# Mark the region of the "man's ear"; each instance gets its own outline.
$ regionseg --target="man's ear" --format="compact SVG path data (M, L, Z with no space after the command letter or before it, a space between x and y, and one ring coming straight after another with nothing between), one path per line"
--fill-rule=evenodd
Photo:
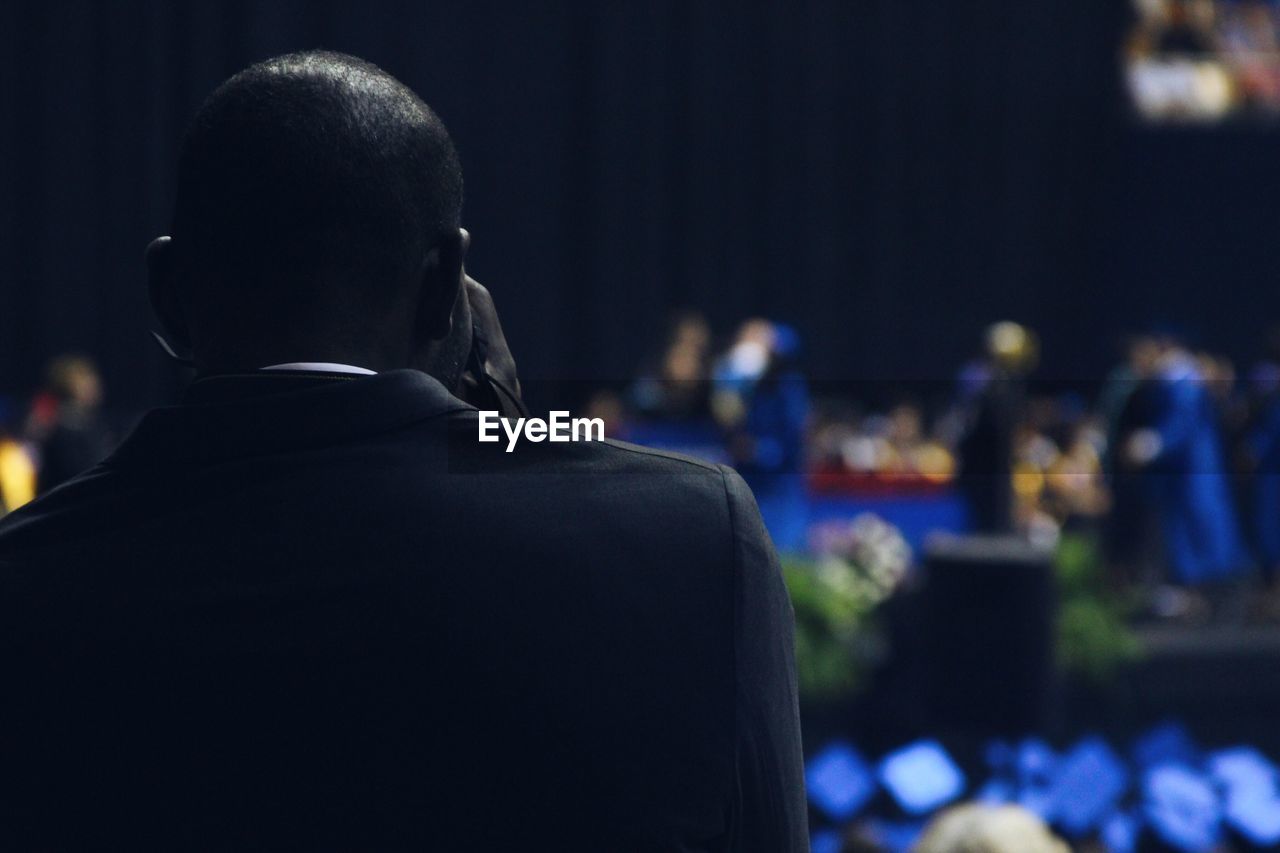
M462 291L464 259L470 243L470 236L463 228L441 240L428 254L424 262L421 275L421 292L416 323L419 335L427 340L441 340L449 336L452 328L452 319L454 306Z
M189 328L181 303L174 274L173 250L170 236L162 236L151 241L145 252L148 280L148 292L151 305L166 338L173 347L183 352L190 351L191 344Z

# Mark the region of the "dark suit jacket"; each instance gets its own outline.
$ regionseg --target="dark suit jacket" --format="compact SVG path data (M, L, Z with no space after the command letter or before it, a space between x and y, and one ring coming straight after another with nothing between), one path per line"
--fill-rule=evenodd
M0 522L0 640L5 690L0 702L0 832L3 849L245 849L660 851L740 850L779 853L808 849L789 601L753 496L730 469L619 443L480 444L475 412L422 372L397 371L364 378L266 373L199 380L181 406L153 411L107 461Z

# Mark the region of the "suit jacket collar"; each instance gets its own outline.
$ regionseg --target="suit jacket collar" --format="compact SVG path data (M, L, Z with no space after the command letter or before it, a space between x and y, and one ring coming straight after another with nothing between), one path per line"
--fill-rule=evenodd
M369 376L300 372L264 372L204 377L192 383L179 406L152 409L104 464L113 468L138 465L210 462L300 449L330 446L362 436L390 431L409 424L472 407L451 395L437 379L416 370L395 370Z

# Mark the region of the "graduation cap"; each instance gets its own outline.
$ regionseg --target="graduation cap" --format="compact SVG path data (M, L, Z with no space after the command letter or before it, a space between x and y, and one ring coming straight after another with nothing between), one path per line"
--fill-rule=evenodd
M1273 794L1263 794L1256 792L1233 792L1228 795L1224 812L1225 819L1231 826L1252 843L1265 848L1271 848L1280 843L1280 799Z
M1059 763L1046 795L1044 817L1059 827L1069 836L1078 837L1100 826L1104 818L1113 811L1128 787L1129 775L1123 762L1102 738L1094 736L1083 739L1064 755Z
M1206 763L1210 773L1229 788L1237 787L1246 788L1264 788L1270 791L1274 790L1277 777L1277 769L1267 758L1254 748L1246 746L1240 746L1215 752L1209 755Z
M1016 755L1016 769L1019 781L1025 785L1038 785L1046 783L1051 779L1059 757L1049 744L1041 738L1030 737L1025 739L1019 744Z
M1099 836L1109 853L1132 853L1136 849L1141 826L1141 822L1137 815L1130 812L1116 811L1103 820L1100 830Z
M876 782L871 768L856 749L849 743L835 740L810 761L806 770L806 784L810 801L835 821L845 821L858 812L875 793Z
M1221 784L1225 794L1224 815L1226 822L1252 843L1264 847L1280 844L1280 790L1276 783L1280 777L1274 764L1254 748L1242 746L1216 752L1210 755L1207 764L1212 777Z
M963 791L966 783L964 775L940 744L932 740L921 740L891 753L882 760L879 769L880 780L904 811L914 815L924 814L958 797Z
M1160 764L1147 771L1143 781L1144 799L1143 809L1150 827L1161 840L1178 850L1195 853L1212 848L1221 838L1221 809L1217 794L1209 777L1179 764Z
M1029 737L1018 743L1013 770L1019 789L1015 802L1042 818L1047 816L1049 786L1058 762L1058 756L1046 741L1040 738Z

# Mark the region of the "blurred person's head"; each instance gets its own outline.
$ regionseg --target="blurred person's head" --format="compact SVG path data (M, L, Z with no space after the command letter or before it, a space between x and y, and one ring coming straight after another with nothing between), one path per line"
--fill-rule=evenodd
M1155 373L1168 346L1166 338L1152 334L1136 335L1130 339L1127 349L1127 356L1130 369L1140 377L1148 377Z
M984 332L984 350L988 358L998 367L1006 372L1019 375L1030 372L1036 365L1039 355L1039 345L1038 338L1032 330L1018 323L1010 321L1001 321L990 325Z
M789 369L797 364L801 348L800 336L794 328L788 325L761 318L751 318L740 325L727 357L738 363L757 364L761 375L773 371Z
M465 299L458 300L468 236L459 228L463 181L457 154L442 122L411 90L379 68L347 55L317 51L287 55L256 64L225 81L203 104L186 132L179 157L177 198L171 239L159 238L148 250L152 302L171 340L190 351L198 368L207 372L252 369L289 360L346 362L375 369L414 366L435 371L459 368L470 347L470 316Z
M625 425L626 419L626 409L620 396L612 391L602 390L594 394L589 400L585 408L585 417L601 419L604 423L604 435L611 437L617 437Z
M1216 10L1214 0L1184 0L1186 8L1186 18L1190 25L1203 30L1211 30L1214 25L1216 14Z
M679 314L673 321L665 352L662 357L661 376L669 382L690 383L705 380L708 376L708 364L711 336L709 327L700 313L690 311Z
M734 375L755 379L763 375L768 368L772 359L775 335L773 324L766 320L756 318L744 322L739 328L729 349L725 356L725 363Z
M1236 379L1236 372L1234 364L1229 358L1206 352L1196 352L1195 358L1201 377L1213 390L1215 394L1225 395L1229 393Z
M702 352L693 343L678 343L670 348L664 356L662 371L663 378L673 382L692 383L707 379L706 361Z
M76 355L65 355L57 357L46 367L45 382L46 391L51 394L60 406L87 411L96 408L102 401L102 383L97 369L91 360L85 357Z
M772 349L775 338L775 331L774 324L768 320L761 318L752 318L742 323L737 332L736 337L736 343L749 343L758 345L767 349Z
M888 414L887 437L890 442L900 447L907 447L918 443L923 440L923 414L917 405L910 403L899 403Z
M1170 15L1171 0L1134 0L1134 4L1139 16L1143 19L1159 22L1167 20Z
M1013 805L993 805L970 803L946 809L929 823L920 839L912 849L913 853L1069 853L1069 847L1050 831L1040 818L1025 808Z
M687 347L704 354L708 351L711 341L711 335L710 328L705 319L701 314L695 311L687 311L678 315L673 324L670 339L670 347Z

